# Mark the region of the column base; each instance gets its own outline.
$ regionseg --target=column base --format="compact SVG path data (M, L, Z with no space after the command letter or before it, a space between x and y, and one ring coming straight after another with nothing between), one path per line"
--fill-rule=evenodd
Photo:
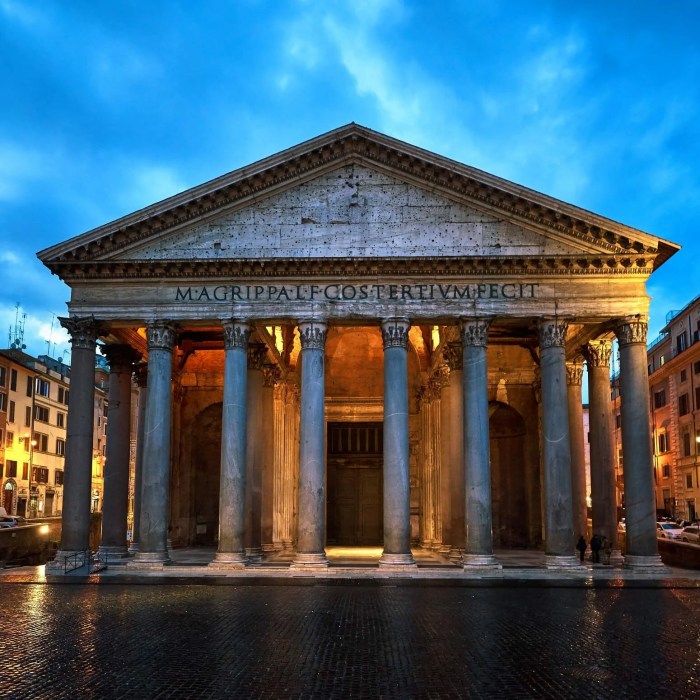
M261 547L252 547L250 548L245 548L245 555L248 561L249 565L259 565L263 558L263 551Z
M580 571L583 567L578 556L572 555L563 555L545 554L545 568L552 570L563 570Z
M272 552L276 551L276 546L272 543L264 543L262 546L262 550L263 554L271 553Z
M98 556L102 562L107 564L111 561L120 560L125 560L128 556L128 552L126 546L118 546L100 545L98 548Z
M129 546L128 551L129 555L135 555L139 550L139 543L133 540Z
M153 552L148 552L140 551L136 553L133 559L127 563L127 567L137 569L161 569L162 567L171 563L168 551Z
M462 563L462 559L464 550L454 547L452 547L447 555L450 560L455 563Z
M45 572L48 575L64 575L67 573L72 573L72 571L65 572L65 559L70 557L69 567L73 566L74 557L77 557L74 563L79 563L83 561L82 565L72 570L74 571L79 568L83 568L90 565L90 558L85 556L87 550L58 550L54 558L46 563Z
M319 553L297 553L293 561L290 566L290 569L295 570L303 570L324 569L328 568L329 564L324 551Z
M609 561L605 563L611 566L616 567L620 567L624 565L624 558L620 550L613 550L610 555Z
M666 573L669 571L668 567L663 563L660 555L626 555L624 558L623 568L635 571L641 573L653 573L657 574Z
M408 568L417 568L417 565L411 553L389 553L383 552L378 562L380 569L399 569L404 570Z
M236 570L246 569L247 561L245 554L241 552L217 552L214 559L208 565L209 568L217 569Z
M283 540L281 544L282 544L282 549L285 550L294 550L295 546L294 545L294 541L292 540Z
M449 558L449 555L452 548L451 545L447 544L442 544L438 550L439 554Z
M465 571L498 571L502 570L502 566L493 555L475 554L464 553L461 560Z

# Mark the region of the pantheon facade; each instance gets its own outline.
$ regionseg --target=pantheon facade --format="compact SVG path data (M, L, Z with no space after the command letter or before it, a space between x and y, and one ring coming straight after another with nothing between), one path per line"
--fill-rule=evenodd
M640 569L659 567L648 411L646 349L649 275L679 248L675 244L352 123L40 252L42 262L70 286L69 316L62 320L72 339L72 368L65 471L62 540L56 561L89 545L93 375L97 343L110 363L108 439L101 548L112 557L128 557L128 567L151 569L167 566L172 546L210 545L217 550L210 567L242 570L287 549L292 568L312 571L329 566L325 546L382 546L380 568L410 570L416 545L446 556L467 572L499 568L498 549L540 548L547 568L575 568L574 543L586 531L587 497L592 501L593 531L618 541L609 375L613 340L619 346L626 533L623 565ZM139 386L134 543L126 550L132 384ZM590 436L583 435L581 388L584 362L589 370ZM589 437L591 453L591 492L587 494L583 442Z

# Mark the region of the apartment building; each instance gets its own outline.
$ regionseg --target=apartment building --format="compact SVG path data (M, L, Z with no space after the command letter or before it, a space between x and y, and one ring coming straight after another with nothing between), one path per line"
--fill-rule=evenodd
M0 485L2 492L0 503L8 513L30 518L56 516L62 513L68 403L70 392L70 367L62 362L46 356L33 357L17 349L0 350ZM95 419L96 425L93 467L92 508L99 511L102 502L107 403L105 389L95 385Z

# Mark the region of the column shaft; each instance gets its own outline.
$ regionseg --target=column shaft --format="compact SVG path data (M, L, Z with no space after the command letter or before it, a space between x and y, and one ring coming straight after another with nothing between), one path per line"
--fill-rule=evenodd
M171 396L172 350L175 339L175 330L171 325L160 322L147 325L148 353L148 393L144 442L142 498L139 538L139 549L134 558L133 565L160 565L169 562L168 545L170 451L171 435Z
M499 567L493 556L489 426L487 357L487 336L489 321L484 319L462 321L461 329L463 352L464 437L465 529L465 545L463 561L465 567Z
M592 512L592 527L593 533L607 538L612 550L620 557L617 539L617 518L615 476L615 451L610 382L610 358L612 347L610 340L590 342L585 351L588 368L591 484Z
M415 566L410 547L410 498L409 465L408 400L407 349L409 324L406 319L393 318L382 322L382 331L384 346L384 448L383 452L384 466L384 549L379 563L381 567L402 566Z
M219 528L218 549L211 566L218 568L243 568L246 563L244 546L247 430L247 349L250 330L248 323L232 320L223 323L225 356L222 417L220 491L219 504Z
M571 464L565 354L564 348L567 323L554 320L544 320L539 325L541 382L544 491L545 542L546 564L550 567L569 567L578 565L578 560L574 555Z
M72 318L60 318L61 325L68 330L72 342L71 365L71 384L68 411L62 517L61 545L54 560L46 566L55 573L64 572L64 557L78 551L86 551L89 546L94 408L94 376L96 339L101 329L93 318L78 319Z
M142 496L144 435L147 397L147 364L142 363L136 368L135 378L139 387L138 396L137 426L136 433L136 447L134 483L134 514L132 534L132 538L129 549L129 554L134 554L139 550L138 535L140 527L140 519Z
M623 320L615 330L619 341L622 444L624 460L624 472L626 535L625 567L661 567L656 536L656 521L649 411L646 342L647 323L637 318Z
M582 365L575 363L567 363L567 390L571 463L573 527L575 537L587 536L587 497L584 436L582 394Z
M306 321L299 324L301 343L301 414L300 431L297 553L293 564L294 568L326 567L328 563L325 552L325 399L324 353L327 330L325 323L317 321Z
M127 525L129 477L131 399L131 384L132 364L141 357L129 345L109 345L102 349L108 360L110 368L109 379L109 411L106 442L106 465L104 481L104 490L101 553L107 557L127 557L126 531Z
M247 430L246 465L246 521L245 544L246 555L251 563L259 563L262 557L262 461L265 440L263 436L263 364L266 353L266 345L255 343L250 346L248 352Z
M262 426L262 446L263 450L261 470L261 539L263 552L274 551L273 534L274 505L275 471L275 458L276 442L279 438L278 432L276 428L276 417L274 403L274 387L280 376L279 368L267 364L263 369Z

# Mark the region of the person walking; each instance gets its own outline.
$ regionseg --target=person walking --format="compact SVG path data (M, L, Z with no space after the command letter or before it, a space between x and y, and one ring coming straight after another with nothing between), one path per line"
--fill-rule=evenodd
M600 563L600 549L602 543L600 537L596 534L594 534L591 540L590 544L592 555L591 559L593 563Z
M583 535L581 535L576 545L576 548L579 552L580 562L583 563L586 549L587 546L586 541Z

